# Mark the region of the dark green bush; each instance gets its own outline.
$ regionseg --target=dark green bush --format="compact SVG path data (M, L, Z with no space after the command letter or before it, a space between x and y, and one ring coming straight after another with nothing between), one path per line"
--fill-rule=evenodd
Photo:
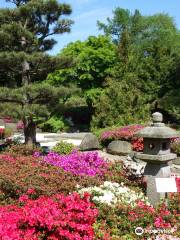
M39 125L40 129L41 127L43 131L53 132L62 131L66 131L70 128L69 127L66 121L61 117L59 118L54 116L50 118L50 119L43 123Z

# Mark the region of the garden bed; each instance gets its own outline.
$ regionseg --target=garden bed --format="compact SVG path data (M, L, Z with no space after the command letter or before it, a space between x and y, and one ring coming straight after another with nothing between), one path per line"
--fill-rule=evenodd
M177 194L170 194L168 207L163 203L156 208L150 205L144 194L145 190L145 183L142 176L138 177L127 172L123 169L121 161L110 163L107 162L95 152L79 152L76 150L66 155L61 155L57 153L51 152L47 156L43 156L38 152L31 151L22 147L14 147L0 155L0 230L0 239L29 239L33 240L37 239L88 240L100 239L104 240L129 239L138 239L139 237L135 232L136 227L142 227L144 232L140 239L178 239L180 227L178 221L180 204ZM156 234L153 230L157 230Z

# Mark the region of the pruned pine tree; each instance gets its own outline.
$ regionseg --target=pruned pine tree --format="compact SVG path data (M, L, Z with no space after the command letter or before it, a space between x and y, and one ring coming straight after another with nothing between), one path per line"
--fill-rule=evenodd
M36 125L35 118L48 113L49 112L48 107L60 98L62 91L65 95L64 89L59 90L47 85L31 84L36 81L41 81L45 79L47 74L51 71L56 60L45 53L52 49L56 42L52 36L56 34L62 34L70 31L71 26L73 22L68 17L71 13L71 7L67 4L62 4L55 0L6 0L9 2L13 3L15 7L13 8L6 8L0 9L0 85L5 87L0 88L0 101L3 102L10 103L14 110L18 112L24 124L25 143L36 143Z

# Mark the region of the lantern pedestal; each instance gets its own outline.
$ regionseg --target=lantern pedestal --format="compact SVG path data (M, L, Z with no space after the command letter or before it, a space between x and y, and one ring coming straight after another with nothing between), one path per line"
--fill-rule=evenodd
M161 193L157 192L155 178L169 178L171 174L170 168L167 163L164 163L159 165L157 164L147 163L144 174L147 179L147 196L149 200L150 203L154 206L158 204L162 198L165 198L165 193Z
M153 123L149 126L137 132L136 136L144 138L144 148L143 153L135 153L135 157L143 161L147 162L144 172L147 182L147 196L151 204L155 206L159 203L161 198L165 198L165 193L157 192L156 185L156 178L169 178L171 174L170 169L168 162L176 159L177 155L173 153L171 153L170 148L170 139L173 137L177 137L178 135L176 131L166 126L162 123L163 117L161 113L156 112L152 114Z
M144 170L144 174L146 179L147 185L147 189L146 193L149 201L153 206L155 206L159 203L161 199L165 198L165 193L161 193L157 192L155 179L158 178L169 178L171 175L170 167L168 164L169 161L175 158L176 158L176 154L171 154L169 160L165 162L158 161L157 159L152 160L153 158L151 158L150 162L146 160L147 163L145 168ZM145 161L144 156L143 154L138 153L136 157L138 156L138 158L144 161ZM154 155L154 159L155 158L158 157ZM168 158L167 156L166 154L166 158ZM142 158L140 157L143 156Z

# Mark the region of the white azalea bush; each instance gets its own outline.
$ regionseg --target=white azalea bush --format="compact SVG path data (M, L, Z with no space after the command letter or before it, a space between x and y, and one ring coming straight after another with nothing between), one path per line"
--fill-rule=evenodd
M92 199L94 203L99 204L106 204L112 206L114 206L119 203L123 204L130 205L133 207L136 206L136 202L139 200L143 201L147 204L150 205L147 199L142 192L140 194L138 191L138 193L125 186L124 187L124 183L118 184L120 183L105 181L103 185L100 185L98 188L97 186L84 188L80 189L80 186L77 186L78 190L78 191L80 194L84 194L86 192L90 193L92 195Z

